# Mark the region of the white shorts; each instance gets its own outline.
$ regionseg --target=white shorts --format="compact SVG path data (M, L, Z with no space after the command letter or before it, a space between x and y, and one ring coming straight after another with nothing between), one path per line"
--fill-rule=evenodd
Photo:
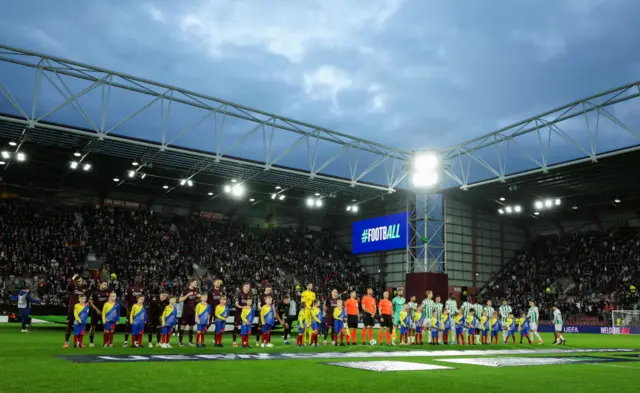
M558 332L562 332L563 326L562 324L556 324L554 325L555 327L555 331Z
M538 329L538 325L535 323L530 323L530 330L533 331L537 331Z

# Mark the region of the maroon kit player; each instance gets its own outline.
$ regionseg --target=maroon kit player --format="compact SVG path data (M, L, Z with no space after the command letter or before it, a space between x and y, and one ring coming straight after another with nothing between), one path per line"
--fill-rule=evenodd
M101 314L104 305L108 300L111 292L106 281L101 281L99 287L93 290L89 298L89 314L91 319L90 322L90 347L94 348L94 339L96 327L99 322L102 323L102 318Z
M131 309L136 303L139 296L144 296L144 289L141 284L139 277L136 277L133 284L128 285L126 290L125 297L125 303L124 305L126 314L126 318L125 333L123 347L127 347L129 335L131 331L131 325L129 315L130 317Z
M324 339L324 344L326 344L327 337L330 329L331 331L331 338L335 337L335 334L340 332L335 332L334 323L334 315L333 317L334 310L337 306L338 300L340 300L337 289L333 289L330 296L326 299L324 307L324 312L326 324L326 327ZM333 341L333 345L337 345L337 343Z
M220 304L220 299L223 294L221 284L222 286L222 281L219 279L214 279L213 287L209 293L207 299L210 306L211 311L209 320L208 325L211 326L214 322L215 318L214 317L216 307ZM214 341L215 344L215 338Z
M269 284L265 284L265 286L264 293L259 296L259 302L257 310L260 310L261 310L264 305L266 305L266 298L269 297L273 297L271 285ZM262 319L258 318L258 325L256 331L256 346L260 345L260 341L262 333L262 328L260 320Z
M80 295L85 295L88 290L88 287L81 277L76 273L69 282L67 288L69 298L67 314L67 325L65 333L65 337L64 348L70 347L68 341L72 330L74 326L75 317L74 314L74 306L78 303Z
M242 291L238 293L235 302L234 328L233 333L233 347L238 347L236 340L237 336L240 332L240 329L242 325L242 317L241 319L242 308L247 307L247 301L252 298L250 291L250 284L247 282L245 282L242 287Z
M197 280L190 280L188 288L184 289L179 301L183 303L182 318L180 323L179 340L179 346L182 347L183 345L184 330L188 327L189 342L189 346L194 346L193 341L193 331L196 323L195 318L195 311L197 302L199 297L198 290L198 284Z

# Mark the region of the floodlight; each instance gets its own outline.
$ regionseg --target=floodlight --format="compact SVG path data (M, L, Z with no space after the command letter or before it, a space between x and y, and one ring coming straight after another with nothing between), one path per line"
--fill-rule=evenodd
M26 156L25 153L21 152L18 152L16 155L16 157L17 161L22 162L24 162L26 160Z
M544 207L544 203L541 201L536 201L534 204L535 208L539 210L543 209Z
M499 200L503 202L507 199L504 197L500 197Z
M352 209L353 214L354 213L356 213L360 210L359 209L358 205L354 205Z
M146 176L146 173L140 173L141 180L142 178L143 180Z
M502 215L504 214L504 210L502 209L498 209L498 213Z
M136 161L133 161L132 164L133 166L137 166L140 164Z
M574 210L578 210L578 206L575 205L571 208Z
M614 203L619 203L622 201L618 198L616 198L615 200L614 198Z
M232 183L236 183L237 181L237 179L232 179L231 181Z
M119 178L115 177L113 179L114 182L118 182L121 180Z
M244 194L245 190L244 186L240 184L237 184L233 186L231 191L233 196L238 197L242 196Z
M350 205L346 206L346 211L351 211L352 207L353 206Z
M309 197L306 201L306 205L309 207L313 207L315 204L315 200L313 198Z
M555 205L558 206L561 204L561 200L558 198L556 198L554 202Z
M11 146L17 146L17 142L13 141L10 141L9 144Z
M271 199L274 200L277 198L277 194L273 193L271 195Z
M210 196L213 196L213 192L208 192L209 197Z
M0 161L0 165L4 165L7 163L4 161Z
M168 189L169 187L169 186L165 184L164 186L163 184L163 189Z
M276 190L280 190L282 187L278 185L276 186L275 187Z
M438 176L437 172L417 172L413 174L412 181L413 185L418 188L426 188L434 186L438 181Z
M515 213L519 213L523 210L522 209L520 205L516 205L515 207L514 205L514 209Z
M181 179L180 181L180 185L183 186L187 183L187 180L185 179Z
M547 208L549 208L553 206L553 201L550 199L546 199L544 202L544 206Z
M536 212L535 210L534 215L536 215L536 216L540 214L537 210Z
M224 192L226 193L230 193L231 191L231 186L227 185L225 185L224 188Z
M190 187L194 186L193 185L193 181L190 179L188 180L187 181L187 185Z
M277 198L281 201L282 201L286 198L284 194L282 194Z
M10 157L10 153L7 151L2 151L1 154L2 158L5 159L9 159Z
M506 213L510 214L511 212L512 214L513 210L511 206L507 206L505 209Z
M76 157L80 157L82 154L80 152L76 151L75 153L74 151L74 156Z
M83 166L83 170L85 171L89 171L91 169L92 165L89 163L85 163Z
M315 195L316 196L320 196L320 193L316 192Z
M322 207L323 203L324 202L320 199L316 199L318 200L315 200L315 206L318 207Z
M249 201L251 202L255 202L255 199L254 198L250 198Z
M76 169L78 166L78 162L74 161L70 162L70 168L72 169Z
M426 171L431 171L435 169L439 166L439 162L438 158L435 154L431 153L422 154L415 157L414 162L414 170L419 172Z
M131 178L135 177L136 172L132 170L128 171L128 175L130 179Z

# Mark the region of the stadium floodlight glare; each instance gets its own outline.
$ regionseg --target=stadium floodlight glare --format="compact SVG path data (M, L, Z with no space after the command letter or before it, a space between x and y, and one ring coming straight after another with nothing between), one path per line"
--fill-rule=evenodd
M4 161L0 161L0 165L4 165L7 163Z
M277 194L276 193L272 193L271 195L271 199L274 200L277 198Z
M16 155L16 160L19 162L24 162L26 159L26 154L22 152L18 152Z
M511 213L513 212L513 208L511 206L507 206L505 209L506 213L510 214Z
M91 169L92 165L89 163L85 163L83 166L83 170L85 171L89 171Z
M575 205L571 208L574 210L578 210L578 206L576 205Z
M187 185L188 187L192 187L193 186L193 182L190 178L188 181L187 179Z
M322 207L323 203L324 202L320 199L316 199L315 202L315 206L318 207Z
M231 192L234 197L241 197L245 192L245 187L241 184L237 184L232 187Z
M554 202L555 206L559 206L561 204L561 200L558 198L556 198Z
M504 197L500 197L499 200L503 202L507 199Z
M622 201L618 198L616 198L615 200L614 198L614 203L619 203Z
M214 193L212 192L208 192L209 197L210 196L213 196Z
M516 205L515 207L514 205L514 209L513 207L515 213L521 213L522 209L520 205Z
M539 210L543 209L544 207L544 203L541 201L537 201L534 203L534 207Z
M140 173L141 180L142 178L143 180L146 176L146 173Z
M168 189L169 187L169 186L165 184L165 186L164 184L162 188L164 189Z
M352 208L352 212L355 213L357 213L359 211L359 207L358 205L354 205Z
M346 206L346 211L349 211L347 212L351 211L352 207L353 206L350 205Z
M545 208L549 208L553 206L553 201L550 199L546 199L544 202L544 204Z
M180 181L180 185L183 186L187 183L187 179L181 179Z
M312 198L310 197L306 199L306 205L309 207L314 207L315 203L315 200Z
M316 196L320 196L320 193L316 192L315 195Z
M132 170L128 171L128 175L130 179L131 178L135 177L136 172Z
M274 187L276 188L274 189L278 190L282 189L282 187L278 185Z
M74 161L71 161L70 164L70 168L72 169L76 169L78 166L78 162Z
M73 155L76 157L80 157L82 154L80 152L76 151Z
M424 171L431 171L439 167L439 161L437 156L433 153L427 153L425 154L421 154L416 156L414 160L414 170L419 172Z
M237 181L237 179L231 179L232 184L233 183L236 183Z
M536 215L536 216L540 214L537 210L536 212L535 210L534 215Z
M121 180L117 177L114 177L113 180L114 182L118 182Z
M226 193L230 193L232 188L230 185L225 185L224 188L224 192Z
M16 146L17 146L17 142L13 141L11 141L10 140L9 145L13 147Z
M498 209L498 213L501 215L503 215L505 213L503 209Z
M132 164L132 166L137 166L140 164L136 161L133 161Z
M8 151L2 151L1 154L2 158L5 159L9 159L11 155L10 154Z
M281 195L280 194L278 198L281 202L282 201L287 197L283 194L282 194Z
M251 202L255 202L255 198L250 198L249 201Z
M415 187L420 188L428 188L432 187L437 184L438 180L438 174L434 170L430 172L418 172L413 174L412 178L412 182Z

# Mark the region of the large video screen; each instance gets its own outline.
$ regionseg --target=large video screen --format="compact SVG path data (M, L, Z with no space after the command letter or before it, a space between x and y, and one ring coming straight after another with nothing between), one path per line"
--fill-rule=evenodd
M352 228L352 253L355 254L369 253L397 249L405 248L407 239L407 211L401 213L354 222Z

